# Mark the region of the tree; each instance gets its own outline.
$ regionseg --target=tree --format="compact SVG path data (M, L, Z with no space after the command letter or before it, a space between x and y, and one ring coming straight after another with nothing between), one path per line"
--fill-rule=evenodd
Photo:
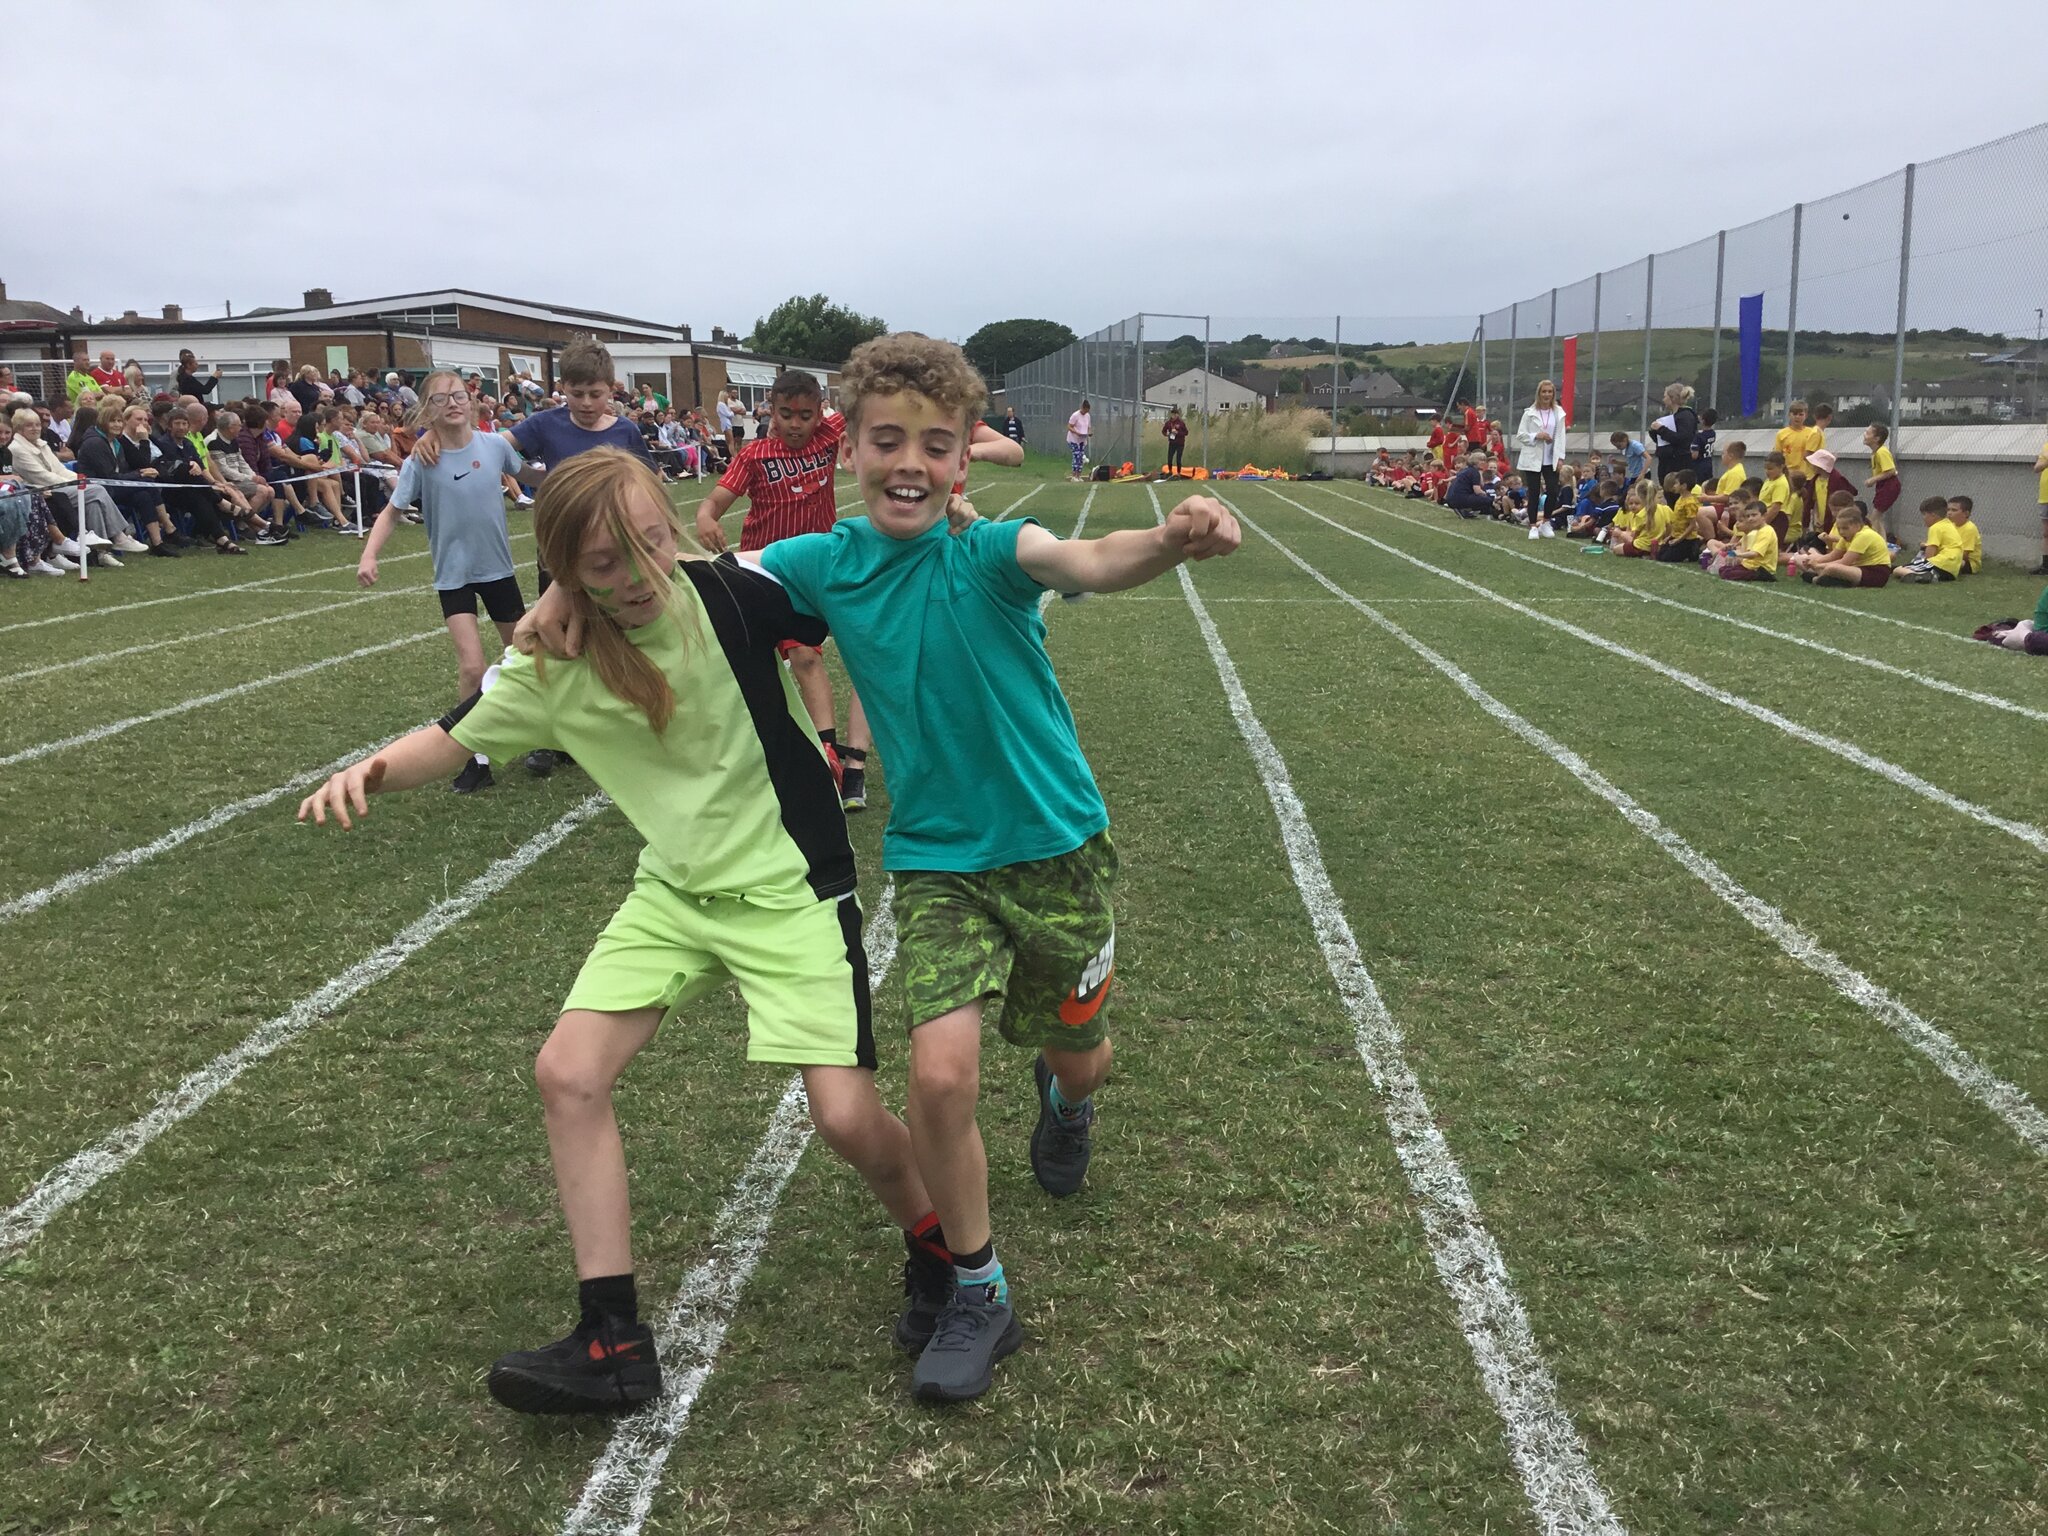
M1071 329L1062 323L1041 319L1017 318L986 324L966 340L963 350L978 368L992 375L1000 376L1060 350L1077 339Z
M887 331L887 324L879 317L863 315L831 302L824 294L788 298L757 323L748 344L757 351L835 367L842 366L857 345Z

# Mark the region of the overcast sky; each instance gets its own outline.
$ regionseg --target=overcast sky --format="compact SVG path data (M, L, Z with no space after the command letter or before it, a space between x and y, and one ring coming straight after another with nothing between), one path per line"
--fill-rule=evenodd
M736 0L724 5L500 0L492 5L27 3L8 8L6 116L38 170L10 175L0 266L9 294L101 315L182 302L190 317L289 303L317 284L345 301L450 285L743 332L784 296L819 291L890 322L959 338L993 318L1045 315L1086 331L1142 308L1253 318L1455 316L1462 335L1474 313L2048 118L2048 4L1879 1L1822 7L1767 3L1399 4L1399 0L953 4Z

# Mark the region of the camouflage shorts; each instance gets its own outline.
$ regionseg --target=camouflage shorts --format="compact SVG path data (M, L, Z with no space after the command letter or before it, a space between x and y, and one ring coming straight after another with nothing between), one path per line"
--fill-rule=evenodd
M1105 1003L1113 973L1114 933L1112 898L1119 860L1106 830L1066 855L979 872L910 871L897 875L898 968L904 982L911 1028L976 1001L995 1000L1001 1034L1014 1045L1086 1051L1107 1037Z

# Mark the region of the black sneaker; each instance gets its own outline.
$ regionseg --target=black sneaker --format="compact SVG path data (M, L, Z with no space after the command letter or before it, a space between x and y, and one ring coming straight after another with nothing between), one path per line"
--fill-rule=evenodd
M490 1368L486 1385L495 1401L516 1412L531 1414L604 1413L628 1410L661 1394L661 1373L651 1327L606 1317L598 1326L581 1325L564 1339L539 1349L512 1352L500 1357Z
M1053 1105L1051 1095L1053 1075L1042 1054L1033 1059L1040 1113L1030 1140L1031 1167L1042 1189L1057 1198L1065 1198L1081 1188L1091 1156L1091 1131L1095 1115L1091 1096L1072 1119L1061 1114Z
M153 557L168 558L179 558L179 551L168 542L162 542L150 547L150 553Z
M558 754L549 749L537 749L527 755L524 761L526 769L533 777L546 779L554 772L558 762Z
M867 804L864 780L864 767L847 766L843 770L840 789L843 810L850 812L865 810Z
M920 1354L933 1337L939 1318L955 1293L956 1281L952 1264L931 1255L906 1233L905 1238L907 1253L901 1272L905 1305L895 1325L894 1338L897 1347L911 1354Z
M457 794L470 794L492 785L494 781L490 765L473 757L450 783L450 790Z
M991 1384L994 1365L1016 1351L1023 1341L1023 1331L1007 1301L996 1299L994 1284L959 1288L939 1316L932 1338L920 1355L912 1375L912 1394L924 1401L955 1402L971 1400L985 1393Z

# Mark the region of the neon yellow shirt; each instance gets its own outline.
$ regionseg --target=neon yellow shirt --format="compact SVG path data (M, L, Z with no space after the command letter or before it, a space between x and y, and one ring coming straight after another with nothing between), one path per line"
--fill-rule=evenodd
M1759 492L1759 501L1767 510L1767 516L1773 511L1783 513L1789 503L1790 493L1788 478L1783 475L1766 478Z
M1963 554L1965 571L1975 573L1982 569L1982 546L1981 531L1971 518L1957 523L1951 518L1951 525L1955 528Z
M1740 462L1724 471L1716 483L1714 495L1726 496L1741 488L1747 478L1746 467Z
M1963 541L1954 523L1944 516L1927 526L1923 541L1923 555L1935 568L1952 576L1961 575L1964 559Z
M1895 473L1896 469L1895 461L1891 451L1887 445L1880 445L1872 451L1870 463L1872 477Z
M1739 542L1741 550L1740 564L1747 568L1776 572L1779 561L1779 543L1775 529L1767 522L1755 529L1741 535Z
M1892 563L1889 549L1884 537L1871 527L1865 524L1852 539L1845 540L1837 533L1828 535L1831 555L1862 567L1888 566Z

